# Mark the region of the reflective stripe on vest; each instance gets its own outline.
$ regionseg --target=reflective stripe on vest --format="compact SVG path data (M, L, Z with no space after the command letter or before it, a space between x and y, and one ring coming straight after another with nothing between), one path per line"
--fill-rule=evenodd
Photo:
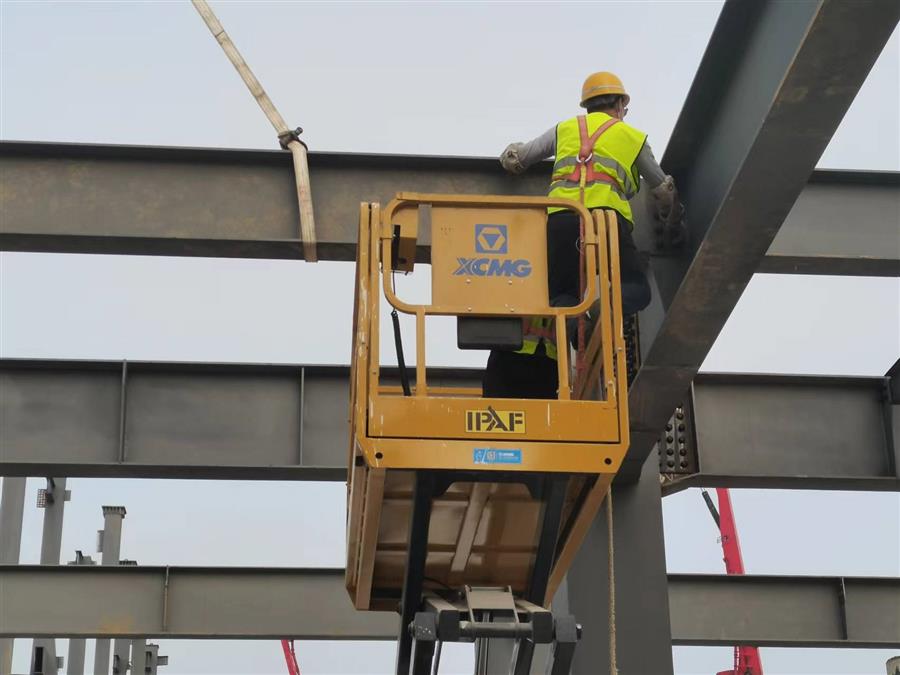
M550 358L556 360L557 358L557 352L555 340L555 332L552 318L532 317L531 319L523 318L523 347L515 353L524 354L534 354L539 344L543 341L546 355Z
M634 164L646 139L646 135L621 121L604 113L590 113L561 123L557 127L556 160L549 190L549 197L572 199L583 202L588 209L609 208L617 211L630 222L634 220L628 201L636 195L640 185L640 177ZM551 207L548 212L563 210L558 207Z

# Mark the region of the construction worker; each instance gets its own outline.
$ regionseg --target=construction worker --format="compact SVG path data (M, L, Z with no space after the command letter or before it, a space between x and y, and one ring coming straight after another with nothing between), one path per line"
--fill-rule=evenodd
M525 320L523 346L519 351L492 350L489 356L482 383L483 395L488 398L522 398L553 399L557 397L558 382L557 353L552 319L533 317Z
M623 314L627 317L645 308L650 302L651 291L632 236L633 218L629 202L638 192L642 176L652 190L659 218L670 225L680 221L684 210L678 201L673 179L662 171L648 143L646 134L623 122L630 99L620 79L609 71L590 74L582 86L581 105L588 113L565 120L528 143L512 143L501 154L500 163L509 172L517 175L539 161L556 156L548 196L578 200L589 209L614 210L617 216ZM554 398L558 381L555 361L556 349L546 319L535 319L527 324L523 349L518 352L492 351L484 378L484 395L488 397ZM549 208L547 231L548 257L548 286L551 306L574 306L581 302L579 241L581 224L577 213L561 208ZM577 318L566 322L570 339L576 339Z

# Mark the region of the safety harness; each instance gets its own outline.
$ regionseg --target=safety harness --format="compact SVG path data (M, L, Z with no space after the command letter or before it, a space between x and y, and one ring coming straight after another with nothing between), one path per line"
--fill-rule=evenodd
M596 171L593 160L594 150L597 142L602 135L622 120L612 117L601 125L593 134L588 134L587 117L583 115L577 118L581 143L575 167L572 173L565 176L560 176L560 179L579 183L579 202L585 206L585 186L597 181L606 181L619 188L616 179L602 171ZM580 374L585 367L584 357L586 330L584 315L578 318L576 360L576 371ZM582 221L581 225L579 253L580 288L583 295L586 283L584 240L584 229L585 225Z
M592 135L588 131L587 117L582 115L577 117L580 140L580 147L572 172L557 173L552 176L551 184L560 181L578 184L579 188L579 202L585 206L585 187L597 182L607 182L617 191L621 191L621 187L614 177L602 171L595 170L594 149L601 136L622 120L612 117L599 126ZM540 319L540 323L534 321L526 322L525 329L526 336L531 336L539 345L541 341L551 344L555 344L555 332ZM586 329L584 316L580 316L578 322L576 370L580 372L587 366L584 362L585 337ZM580 258L579 262L580 274L580 287L583 294L586 285L585 254L583 245L585 225L582 221L579 242Z
M588 134L587 117L583 115L577 117L581 144L574 170L570 173L553 175L551 182L562 181L577 183L580 189L580 203L585 204L585 187L593 182L602 181L609 183L619 191L620 187L614 177L602 171L596 171L593 160L594 149L599 138L613 126L622 120L612 117L601 125L593 134Z

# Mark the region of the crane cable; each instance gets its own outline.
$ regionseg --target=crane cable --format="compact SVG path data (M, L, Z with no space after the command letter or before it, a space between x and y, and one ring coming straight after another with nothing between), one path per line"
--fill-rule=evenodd
M299 209L301 238L304 258L307 262L317 262L316 236L308 166L307 147L299 138L302 128L291 130L239 52L206 0L192 0L193 5L263 111L269 121L276 130L280 144L292 154Z
M609 638L610 675L618 675L616 647L616 601L614 552L614 536L612 490L611 485L607 497L607 503L606 514L608 534L608 573L609 607L608 616Z

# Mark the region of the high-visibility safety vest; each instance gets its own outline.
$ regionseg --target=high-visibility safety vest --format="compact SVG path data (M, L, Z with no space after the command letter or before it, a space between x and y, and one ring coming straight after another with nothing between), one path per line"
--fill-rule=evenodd
M589 209L602 208L614 209L631 223L633 218L629 201L638 193L640 178L635 163L648 135L605 113L598 112L572 118L557 125L556 156L548 197L553 198L566 198L581 202ZM565 210L559 207L550 207L549 212Z
M543 340L545 348L545 352L548 357L555 360L557 359L557 350L555 340L555 332L552 318L536 317L523 318L524 327L523 336L523 347L515 353L533 355L541 341Z

